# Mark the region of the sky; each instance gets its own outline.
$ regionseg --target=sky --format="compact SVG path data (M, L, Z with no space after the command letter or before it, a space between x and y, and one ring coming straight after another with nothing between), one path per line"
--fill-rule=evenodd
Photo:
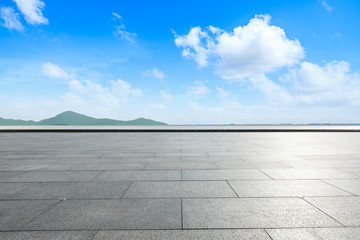
M360 2L356 0L277 0L169 1L61 0L0 0L0 117L29 120L41 120L69 110L95 117L127 120L143 117L172 124L233 124L308 123L360 123Z

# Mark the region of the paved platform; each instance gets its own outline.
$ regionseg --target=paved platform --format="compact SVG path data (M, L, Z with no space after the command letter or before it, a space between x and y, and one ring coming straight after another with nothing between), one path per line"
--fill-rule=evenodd
M239 239L290 240L307 239L352 240L360 239L360 132L130 132L84 132L80 133L62 132L14 132L10 133L0 132L0 239L197 239Z

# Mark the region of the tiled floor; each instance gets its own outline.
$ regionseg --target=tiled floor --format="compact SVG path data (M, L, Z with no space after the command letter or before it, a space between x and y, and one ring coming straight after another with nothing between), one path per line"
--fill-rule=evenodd
M228 133L224 132L200 133L173 132L169 133L110 133L0 133L0 239L192 239L256 239L263 240L304 239L355 240L360 238L360 133L342 132L335 133L287 132Z

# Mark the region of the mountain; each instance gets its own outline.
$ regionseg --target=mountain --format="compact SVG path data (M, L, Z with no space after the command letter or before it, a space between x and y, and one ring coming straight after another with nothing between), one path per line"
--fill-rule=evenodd
M101 118L101 119L90 117L85 115L70 111L66 111L51 118L41 120L37 122L35 121L26 121L22 120L6 119L0 118L0 125L23 125L21 126L28 125L129 125L127 126L134 125L146 125L151 126L151 125L155 126L168 125L165 123L156 121L149 119L143 118L139 118L134 120L124 121L111 119Z
M37 122L33 121L18 120L10 119L5 119L0 117L0 125L16 125L20 126L27 125L38 125Z

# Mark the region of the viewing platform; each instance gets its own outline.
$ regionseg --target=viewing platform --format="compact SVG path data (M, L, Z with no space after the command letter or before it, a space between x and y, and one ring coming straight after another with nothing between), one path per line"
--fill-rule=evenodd
M42 127L0 127L0 239L80 239L84 240L121 239L217 239L297 240L304 239L353 240L360 239L360 126L190 126L134 127L92 127L48 126Z

